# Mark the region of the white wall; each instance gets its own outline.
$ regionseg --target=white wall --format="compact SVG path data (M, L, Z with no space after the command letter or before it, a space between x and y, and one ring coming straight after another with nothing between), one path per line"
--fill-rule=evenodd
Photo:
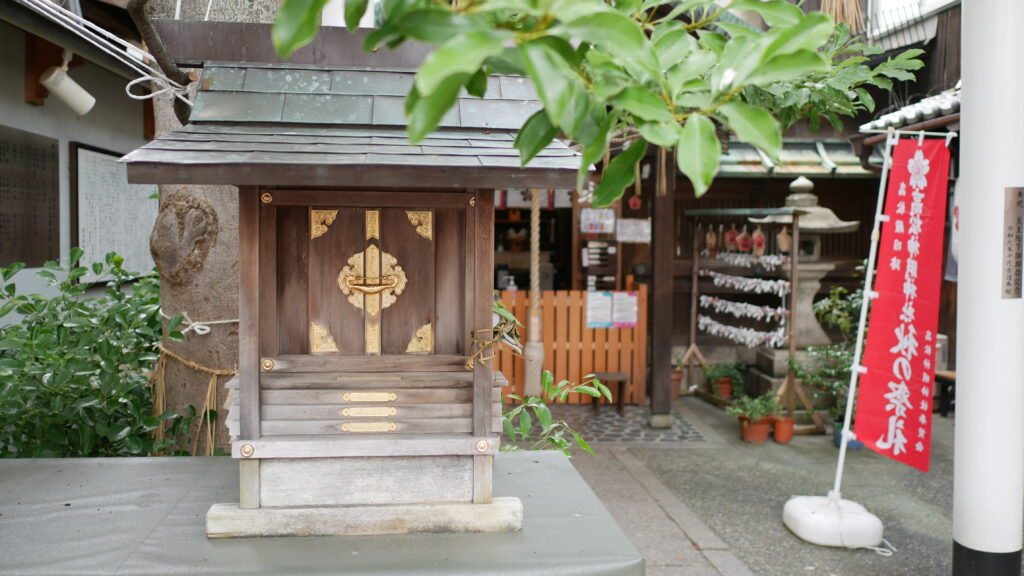
M48 97L42 107L25 103L25 33L0 20L0 125L6 126L59 140L60 257L66 257L71 247L69 200L69 142L74 141L121 153L127 153L147 142L143 137L143 104L130 98L124 92L126 80L92 63L73 69L69 75L96 98L96 105L86 116L79 118L54 96ZM30 269L17 275L19 293L42 292L45 285Z

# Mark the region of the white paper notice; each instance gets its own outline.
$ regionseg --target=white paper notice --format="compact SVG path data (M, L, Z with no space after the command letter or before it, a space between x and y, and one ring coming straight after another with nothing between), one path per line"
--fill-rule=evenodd
M637 326L638 316L638 301L636 292L614 292L612 299L612 323L615 328L632 328Z
M586 311L587 315L586 319L588 328L608 328L612 327L613 307L613 296L611 292L605 292L591 291L587 293Z

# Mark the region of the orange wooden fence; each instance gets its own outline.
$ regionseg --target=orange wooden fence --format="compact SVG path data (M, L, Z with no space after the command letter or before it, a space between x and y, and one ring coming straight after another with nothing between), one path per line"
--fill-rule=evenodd
M586 328L586 291L543 291L541 300L544 353L543 369L551 371L556 380L566 379L578 383L585 375L596 372L625 372L630 376L625 392L625 403L642 405L646 403L647 347L647 312L648 290L647 285L637 285L635 290L638 296L638 325L633 328ZM505 375L510 384L503 389L503 394L513 393L522 395L524 388L524 360L502 347L496 357L494 367ZM525 324L528 319L529 291L519 291L513 292L501 291L501 297L506 307ZM571 394L568 403L590 403L591 399L584 395ZM526 327L520 329L521 341L526 342Z

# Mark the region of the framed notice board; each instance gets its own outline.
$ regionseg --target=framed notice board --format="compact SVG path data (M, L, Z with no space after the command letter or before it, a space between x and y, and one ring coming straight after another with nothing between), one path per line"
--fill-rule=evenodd
M0 125L0 264L6 265L15 262L23 262L31 267L38 267L48 260L58 260L60 247L59 162L59 144L58 140Z
M72 142L70 146L70 201L72 246L81 247L85 252L82 263L87 266L94 262L102 262L108 252L116 252L124 258L126 270L147 273L154 265L149 248L149 238L158 213L158 202L153 196L159 191L156 185L128 184L125 165L117 161L122 154ZM85 282L98 280L91 272L81 279Z

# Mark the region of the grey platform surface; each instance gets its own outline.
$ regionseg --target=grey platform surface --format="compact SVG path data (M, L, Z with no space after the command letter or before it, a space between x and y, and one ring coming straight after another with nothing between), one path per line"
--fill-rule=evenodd
M389 536L225 539L209 540L205 537L205 513L212 503L237 501L237 462L227 458L49 459L0 461L0 574L378 574L459 575L463 574L572 575L644 575L644 559L570 463L560 453L550 452L501 453L495 460L494 491L497 496L518 496L524 503L524 530L512 534L428 534Z

